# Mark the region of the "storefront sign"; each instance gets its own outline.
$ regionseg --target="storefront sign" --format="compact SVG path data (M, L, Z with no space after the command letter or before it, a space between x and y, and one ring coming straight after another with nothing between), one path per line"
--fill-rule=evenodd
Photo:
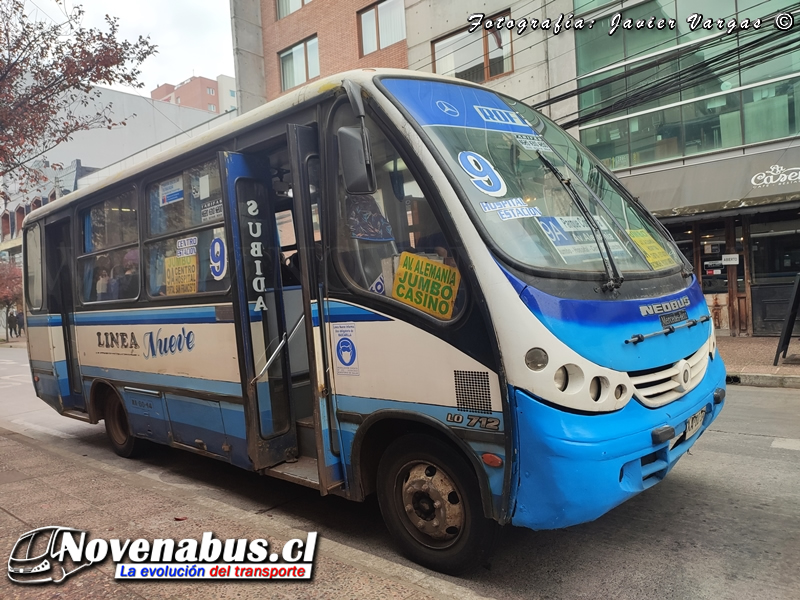
M722 254L722 265L738 265L740 258L738 254Z
M794 167L788 168L778 165L772 165L767 171L761 172L754 175L751 179L752 185L758 188L773 185L783 185L800 182L800 167Z

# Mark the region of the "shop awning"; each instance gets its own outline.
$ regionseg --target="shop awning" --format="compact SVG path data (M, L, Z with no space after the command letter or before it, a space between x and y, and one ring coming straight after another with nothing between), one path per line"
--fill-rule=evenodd
M631 175L618 174L622 182L634 195L639 197L645 206L657 216L663 218L690 216L725 211L740 212L744 209L761 206L800 200L800 137L795 145L777 150L749 154L707 162L664 169L650 173Z

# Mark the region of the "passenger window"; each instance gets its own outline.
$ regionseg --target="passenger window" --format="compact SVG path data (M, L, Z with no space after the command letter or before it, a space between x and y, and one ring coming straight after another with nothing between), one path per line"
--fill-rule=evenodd
M367 119L373 159L377 176L377 190L374 194L356 195L347 194L340 171L338 201L338 247L339 263L355 285L372 294L393 299L411 308L445 321L454 319L464 308L466 295L451 249L427 199L410 171L392 144L373 121ZM334 128L357 125L349 106L344 106L337 115Z
M136 194L134 189L110 199L96 204L81 213L83 256L78 259L79 288L82 302L86 303L134 299L138 297L140 281L139 271L140 261L138 243L138 226Z
M230 287L230 274L228 270L228 247L223 225L223 205L220 175L217 160L211 160L147 186L150 237L159 238L146 243L144 250L146 269L145 280L148 294L152 297L168 297L212 293L226 293Z
M228 259L224 228L215 227L147 243L145 250L147 269L146 277L148 294L152 297L173 296L226 292L230 285L230 277L227 267Z
M183 230L213 222L222 222L223 216L221 182L217 160L212 160L147 186L147 194L149 205L149 233L153 236Z

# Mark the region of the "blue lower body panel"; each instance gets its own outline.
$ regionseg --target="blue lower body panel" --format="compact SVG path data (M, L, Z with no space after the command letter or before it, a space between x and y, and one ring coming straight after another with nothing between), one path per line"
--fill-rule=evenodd
M562 528L594 520L638 493L658 483L671 469L718 415L725 403L715 404L713 396L715 389L725 387L725 367L717 352L700 384L682 398L660 408L650 410L633 399L620 411L597 415L577 415L548 406L527 393L517 390L515 396L518 426L519 479L512 524L537 530ZM682 440L687 420L704 408L706 412L702 427L687 440ZM671 441L653 444L652 430L663 425L673 426L676 436Z

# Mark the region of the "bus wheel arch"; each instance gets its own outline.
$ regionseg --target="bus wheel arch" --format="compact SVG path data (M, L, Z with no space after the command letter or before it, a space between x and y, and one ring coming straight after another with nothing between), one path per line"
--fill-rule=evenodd
M352 469L355 479L354 491L361 496L353 499L360 500L377 491L378 468L383 455L394 440L405 435L414 434L426 435L444 442L465 459L470 466L478 483L482 507L484 516L496 519L488 478L478 458L468 445L438 420L424 415L392 410L381 410L371 414L360 425L354 437L351 451Z
M95 423L103 419L107 436L115 453L126 458L131 458L137 455L142 448L143 440L134 436L123 400L116 388L110 383L102 380L98 380L93 383L90 398L90 417Z

